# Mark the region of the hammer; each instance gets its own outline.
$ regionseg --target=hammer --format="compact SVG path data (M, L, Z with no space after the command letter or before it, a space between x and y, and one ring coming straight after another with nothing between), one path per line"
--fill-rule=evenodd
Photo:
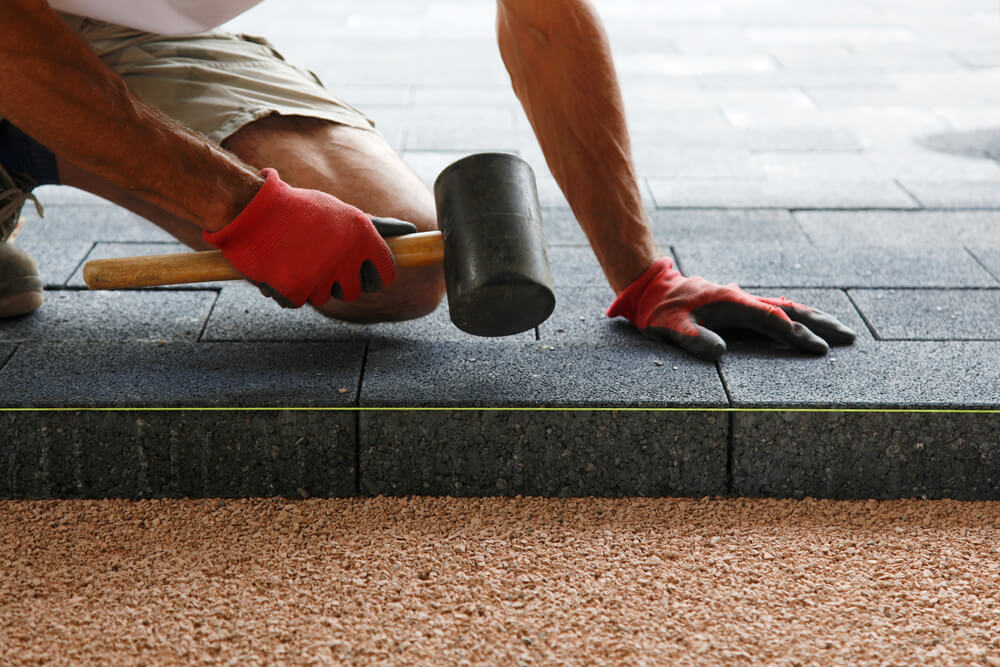
M516 155L505 153L480 153L463 158L446 167L435 180L434 190L439 230L385 238L399 268L443 264L451 320L458 328L470 334L491 337L511 335L531 329L545 320L554 309L555 302L534 174L529 164ZM92 260L84 265L84 280L90 289L116 289L212 281L235 280L246 278L228 263L219 250L125 258Z

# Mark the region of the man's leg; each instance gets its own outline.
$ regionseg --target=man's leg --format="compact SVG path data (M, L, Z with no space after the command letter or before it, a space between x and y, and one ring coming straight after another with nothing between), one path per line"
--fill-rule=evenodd
M248 124L223 141L223 146L255 168L274 167L290 185L326 191L372 215L397 218L412 222L421 231L436 229L433 195L378 133L318 119L271 115ZM393 321L418 318L436 309L444 293L443 274L440 267L400 269L396 282L374 295L364 294L355 302L345 303L333 299L318 310L327 316L357 322ZM62 182L94 193L129 209L157 224L184 243L195 249L212 249L202 240L200 230L190 222L167 213L65 162L59 164Z

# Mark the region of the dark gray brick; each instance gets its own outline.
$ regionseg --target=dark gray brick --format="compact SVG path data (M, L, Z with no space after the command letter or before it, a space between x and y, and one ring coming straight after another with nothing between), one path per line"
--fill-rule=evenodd
M22 344L0 373L0 406L13 407L169 407L176 406L239 407L352 406L356 398L364 342L343 341L336 345L309 343L286 344L130 343L113 341L82 346L78 343Z
M826 357L809 357L790 352L743 345L733 347L722 363L722 371L734 403L740 406L853 407L906 408L910 407L959 408L997 408L1000 403L1000 385L996 380L1000 372L1000 343L961 341L936 342L926 341L872 341L863 337L851 346L835 348Z
M4 366L14 352L17 346L13 344L5 343L0 343L0 370Z
M0 322L0 340L15 341L64 341L153 340L157 341L178 340L197 341L217 294L206 291L49 291L45 294L46 302L42 308L29 316Z
M385 341L371 343L367 359L362 397L362 406L472 406L509 407L514 406L601 407L682 405L687 406L719 405L725 398L713 365L684 357L681 353L651 345L606 347L568 342L558 345L545 341L524 344L516 341L478 339L469 343Z
M547 321L539 326L540 339L543 343L558 346L582 342L604 346L633 348L638 353L656 352L659 344L646 339L633 327L624 320L607 318L605 312L615 298L613 290L608 285L597 287L556 288L556 309Z
M606 279L596 258L589 246L553 246L548 248L548 252L554 284L557 287L587 286L592 287L606 284Z
M1000 213L993 211L798 211L794 215L810 239L817 245L834 247L868 245L883 247L903 246L936 248L944 246L995 247L1000 248Z
M13 244L22 249L34 258L38 266L39 275L45 287L58 287L63 286L88 254L94 243L87 241L47 241L41 242L24 240L25 234L21 234Z
M819 180L801 178L758 180L672 180L649 178L649 184L658 207L737 208L829 209L884 208L917 208L917 203L890 179L846 180L841 181Z
M756 247L751 250L736 245L718 244L682 244L674 247L683 272L718 282L736 282L742 286L829 287L996 287L998 281L987 273L969 253L960 248L884 248L861 246L822 249L809 247Z
M873 328L878 338L889 340L1000 340L1000 289L986 290L851 290L850 295Z
M997 435L1000 431L1000 414L912 413L815 413L736 413L733 417L733 493L742 496L756 496L848 498L871 498L943 497L970 500L1000 500L1000 449Z
M413 494L503 496L522 494L548 496L624 496L717 495L725 492L727 418L724 414L693 411L676 412L562 411L496 411L432 412L408 410L361 413L361 491L366 494Z
M42 219L32 218L33 214L25 213L26 222L18 238L18 242L46 243L52 241L94 241L171 242L176 240L152 223L133 213L109 203L95 205L52 206L46 209L46 216Z
M100 259L169 254L192 252L190 248L180 243L133 243L100 242L95 245L87 256L85 261ZM183 285L182 289L219 289L232 283L219 281L189 284ZM73 274L66 285L81 288L86 286L83 277L83 264ZM177 286L169 286L147 288L156 290L169 289L177 289Z
M0 416L10 437L6 446L0 444L0 460L5 461L4 481L13 480L15 484L0 485L0 497L89 497L176 497L280 495L291 496L343 496L355 493L355 417L352 412L280 411L155 411L13 412Z
M330 319L318 313L313 308L289 309L281 308L272 300L263 298L255 287L245 284L235 283L222 290L209 318L202 340L209 341L325 341L338 343L344 341L351 343L364 340L469 340L473 337L459 329L450 321L446 298L434 313L416 320L362 325ZM521 337L533 339L534 332L520 333Z
M674 244L692 242L711 242L744 244L765 243L775 246L809 244L809 240L789 211L777 209L703 209L699 210L681 209L655 209L651 214L653 233L659 242Z

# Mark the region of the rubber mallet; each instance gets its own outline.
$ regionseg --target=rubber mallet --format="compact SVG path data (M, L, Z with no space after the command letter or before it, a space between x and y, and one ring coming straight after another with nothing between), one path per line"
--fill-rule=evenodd
M443 170L433 184L439 230L386 238L399 268L443 264L451 320L462 330L478 336L505 336L529 330L544 321L554 309L555 300L534 175L530 165L518 156L506 153L480 153L460 159ZM244 279L222 256L221 250L138 257L92 260L84 265L84 280L90 289L114 289Z

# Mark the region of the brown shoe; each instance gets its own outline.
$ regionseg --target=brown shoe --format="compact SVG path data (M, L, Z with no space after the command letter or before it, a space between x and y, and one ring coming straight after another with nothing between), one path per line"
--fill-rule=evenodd
M36 262L24 251L9 244L13 240L22 223L20 212L25 200L32 199L41 216L41 207L34 195L22 188L4 168L0 165L0 318L19 316L32 312L40 307L44 300L41 281L39 277Z

